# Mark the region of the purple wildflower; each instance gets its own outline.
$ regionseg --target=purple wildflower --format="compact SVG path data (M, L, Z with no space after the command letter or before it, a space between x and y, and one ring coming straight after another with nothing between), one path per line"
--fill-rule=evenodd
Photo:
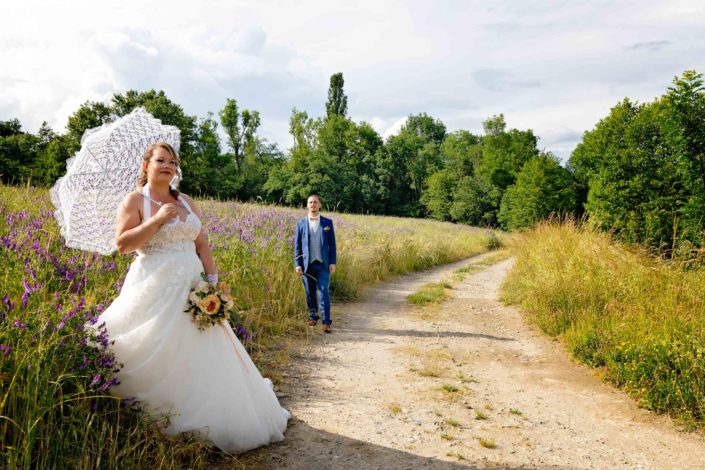
M3 306L6 313L10 313L14 308L14 305L7 294L6 293L3 297L2 302L2 306Z
M112 386L119 385L120 381L116 378L113 378L108 381L107 381L100 386L97 391L103 393L103 392L107 392Z
M104 368L110 368L114 365L115 361L114 355L110 353L106 353L101 355L100 355L96 361L96 363L99 367Z
M90 385L91 387L96 386L102 381L102 377L101 374L96 374L93 379Z
M139 402L138 401L135 397L129 397L121 399L120 404L122 407L129 408L136 406Z
M12 350L12 348L10 345L0 344L0 350L3 354L4 357L8 357Z

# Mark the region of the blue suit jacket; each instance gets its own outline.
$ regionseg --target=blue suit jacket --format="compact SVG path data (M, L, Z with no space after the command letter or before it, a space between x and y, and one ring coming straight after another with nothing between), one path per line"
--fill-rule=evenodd
M294 243L295 266L300 266L305 272L309 264L309 225L307 216L297 222ZM320 230L322 230L322 235L321 239L322 245L322 263L325 269L329 269L329 264L336 264L336 250L335 235L332 220L320 215Z

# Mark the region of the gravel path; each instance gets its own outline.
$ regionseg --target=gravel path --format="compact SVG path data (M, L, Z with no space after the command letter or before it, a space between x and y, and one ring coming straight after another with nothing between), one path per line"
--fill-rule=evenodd
M599 381L589 369L571 360L561 345L527 324L517 309L504 306L497 299L498 286L512 265L509 259L454 284L453 297L439 305L422 308L409 305L405 297L425 283L448 279L457 268L475 262L477 258L429 271L401 277L367 291L362 302L333 306L334 332L328 335L315 328L310 342L295 349L281 394L283 403L294 414L284 442L247 454L243 461L254 468L291 469L359 469L553 468L586 469L705 469L705 439L701 434L680 432L668 419L640 409L623 393Z

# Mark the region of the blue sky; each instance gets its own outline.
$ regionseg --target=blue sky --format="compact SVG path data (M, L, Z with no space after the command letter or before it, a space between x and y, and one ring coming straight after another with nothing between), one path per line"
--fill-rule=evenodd
M35 132L45 119L55 130L63 131L68 116L87 100L107 101L115 91L161 89L190 114L203 117L210 111L217 113L229 98L235 98L242 107L261 111L261 135L286 150L291 144L287 123L293 107L318 117L323 111L330 74L343 71L350 114L355 121L368 121L385 137L397 131L407 115L425 112L443 121L449 130L466 129L481 134L483 120L503 112L509 127L532 129L540 137L539 145L565 159L587 131L625 96L643 103L663 94L675 76L690 68L705 73L705 3L694 1L459 1L315 0L289 1L166 1L104 0L100 2L23 0L0 5L0 120L19 118L25 129Z

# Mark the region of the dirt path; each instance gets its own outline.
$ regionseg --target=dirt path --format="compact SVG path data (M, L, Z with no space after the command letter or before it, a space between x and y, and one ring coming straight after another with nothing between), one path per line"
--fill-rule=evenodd
M455 284L452 298L438 306L421 309L408 304L405 297L425 283L445 279L469 261L403 277L369 290L363 302L333 306L334 332L328 336L316 329L309 345L293 356L281 399L294 415L285 442L254 452L246 458L256 468L297 469L425 469L485 468L656 469L705 469L705 439L702 435L679 432L667 419L637 408L625 394L597 380L590 370L570 360L562 347L527 324L516 309L503 306L497 299L498 286L512 264L507 260Z

